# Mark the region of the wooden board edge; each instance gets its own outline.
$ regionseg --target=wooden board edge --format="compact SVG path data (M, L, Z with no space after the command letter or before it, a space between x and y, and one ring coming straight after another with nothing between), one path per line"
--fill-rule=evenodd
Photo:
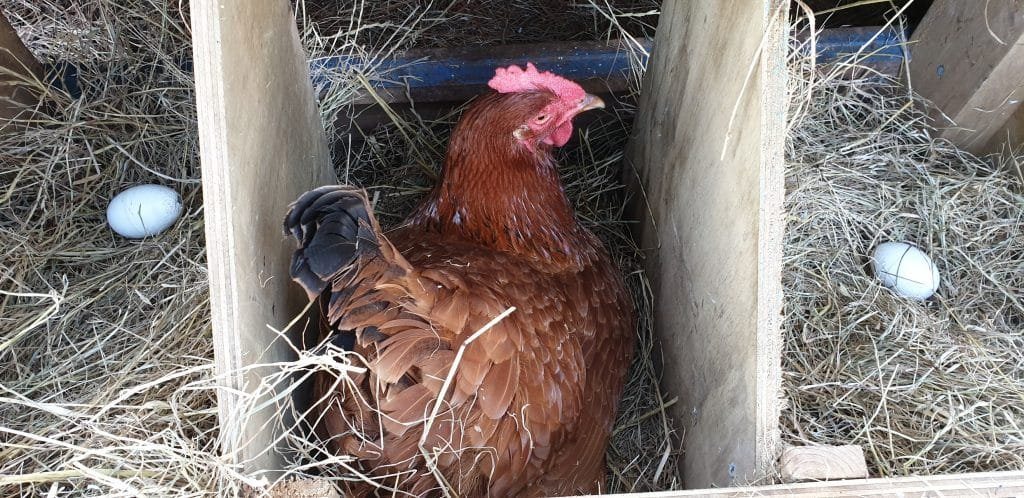
M758 333L757 358L757 422L755 454L755 466L758 478L774 475L781 450L782 362L783 338L782 328L783 310L782 269L785 221L784 206L785 159L788 101L786 90L789 70L786 63L789 25L787 11L790 2L779 0L767 0L764 5L765 31L760 63L761 97L761 157L758 241L757 325Z
M861 479L727 488L718 488L629 494L603 495L608 497L625 498L670 498L703 497L714 498L768 496L803 496L827 498L856 496L866 497L898 496L906 498L942 496L946 498L971 496L1010 497L1024 495L1024 471L1002 471L1000 472L971 473L929 476L919 476Z
M235 280L231 273L234 267L232 258L234 243L229 221L224 215L226 211L210 207L227 205L230 198L228 175L227 122L225 109L221 105L224 101L224 84L219 67L221 36L217 2L198 1L191 4L191 24L193 35L193 57L197 103L206 102L210 105L197 105L200 156L203 166L202 172L205 234L207 241L218 241L226 251L208 250L206 254L209 278L215 364L221 388L218 392L218 409L223 441L233 441L240 437L241 427L229 422L237 419L231 415L238 412L239 398L231 393L243 389L243 379L240 356L233 353L239 350L238 337L233 334L220 332L235 323L236 295L228 286ZM223 448L229 459L233 449Z
M984 155L1004 152L1007 148L1014 150L1024 146L1024 105L1020 105L1016 110L1006 121L1000 129L994 132L988 143L979 150L980 154ZM1018 175L1023 172L1017 171Z

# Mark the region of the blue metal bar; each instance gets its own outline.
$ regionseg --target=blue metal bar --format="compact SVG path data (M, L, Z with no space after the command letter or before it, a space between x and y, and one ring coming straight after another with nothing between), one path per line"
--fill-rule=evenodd
M548 70L598 90L615 91L624 89L632 66L628 55L618 43L586 42L556 42L522 45L426 50L413 50L393 59L370 61L350 56L334 56L310 61L310 72L315 88L321 89L330 84L327 75L333 72L345 72L373 67L372 73L382 77L370 82L393 100L401 100L406 87L415 98L438 101L466 98L485 90L486 82L493 76L495 67L532 62L541 70ZM906 38L893 28L880 32L878 27L860 28L834 28L821 31L816 41L818 64L838 62L859 51L864 56L857 61L863 65L882 67L898 67L904 57L903 42ZM81 83L76 66L65 62L47 65L47 75L53 86L78 98L89 85ZM651 54L652 39L639 39L646 52ZM183 70L191 71L192 62L184 59L179 65Z
M534 63L541 71L548 70L572 80L623 78L631 69L629 57L617 44L564 42L527 45L448 50L416 51L397 58L374 62L374 72L388 78L372 82L376 86L382 88L407 86L412 89L452 86L470 86L485 85L494 74L495 68L515 64L522 66L528 61ZM316 86L324 83L323 72L357 70L368 63L354 57L336 56L311 61L311 73ZM648 52L652 44L650 39L642 39L641 43Z
M902 62L904 55L903 44L906 37L896 29L890 28L880 31L881 27L859 27L857 28L835 28L823 30L819 33L816 42L817 57L815 61L819 64L839 62L859 52L864 57L857 60L862 65L897 63ZM805 44L804 49L809 49Z

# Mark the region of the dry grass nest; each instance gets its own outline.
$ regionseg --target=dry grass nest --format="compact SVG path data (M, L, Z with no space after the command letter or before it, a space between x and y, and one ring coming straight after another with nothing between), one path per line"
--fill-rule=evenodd
M795 60L791 74L792 111L787 149L786 197L787 225L784 253L785 321L784 396L789 400L782 417L783 439L790 444L861 444L873 475L920 475L1024 469L1024 231L1024 198L1021 194L1021 150L1003 152L995 167L937 137L920 109L924 106L905 87L864 69L851 70L849 65L812 69L807 58ZM926 302L907 299L882 286L871 272L868 258L875 246L885 241L906 241L923 249L938 266L942 279L937 294Z

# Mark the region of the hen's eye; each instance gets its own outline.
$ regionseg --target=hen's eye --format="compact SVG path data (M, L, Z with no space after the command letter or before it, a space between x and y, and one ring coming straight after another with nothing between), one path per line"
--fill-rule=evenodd
M546 121L549 117L547 114L542 114L535 117L535 122L538 123L542 123Z

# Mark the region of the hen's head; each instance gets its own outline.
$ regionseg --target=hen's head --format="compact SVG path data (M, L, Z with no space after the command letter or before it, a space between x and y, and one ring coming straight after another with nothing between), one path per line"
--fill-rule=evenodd
M513 65L506 68L498 68L495 75L488 83L491 88L502 94L523 94L523 105L518 107L515 115L509 116L517 124L512 131L513 136L530 150L534 150L537 143L543 143L555 146L564 146L572 136L572 119L581 112L604 107L604 103L599 97L586 93L581 86L574 82L549 72L539 72L532 63L527 63L525 70Z

